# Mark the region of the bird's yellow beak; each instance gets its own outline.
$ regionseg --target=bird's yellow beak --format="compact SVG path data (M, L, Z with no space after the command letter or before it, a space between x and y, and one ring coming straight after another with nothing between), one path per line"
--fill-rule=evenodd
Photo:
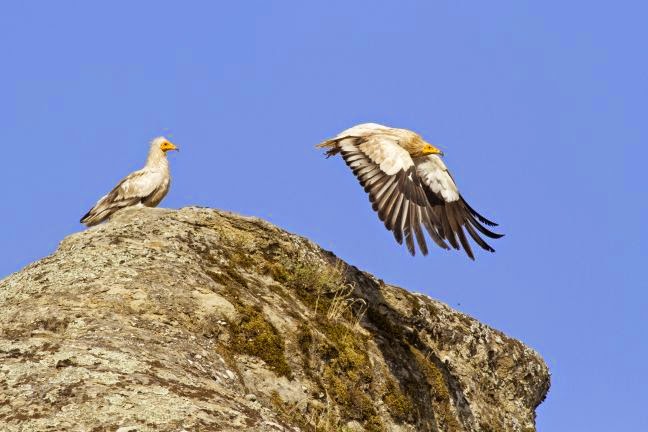
M169 141L165 141L161 146L160 149L165 152L176 150L174 151L179 151L179 148L174 144Z
M422 151L421 151L423 155L436 154L442 156L444 155L443 151L429 144L425 144L423 147Z

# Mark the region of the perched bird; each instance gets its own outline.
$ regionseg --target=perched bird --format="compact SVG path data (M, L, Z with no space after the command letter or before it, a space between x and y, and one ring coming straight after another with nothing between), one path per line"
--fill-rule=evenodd
M494 239L504 236L493 232L484 226L494 226L498 225L479 214L464 200L441 157L443 152L425 141L417 134L409 130L387 127L373 122L355 126L342 132L334 138L321 143L316 147L328 149L326 153L327 158L340 153L368 194L374 209L387 229L391 231L399 245L404 239L410 254L415 255L415 239L422 254L427 256L428 250L422 226L433 240L440 248L449 249L447 242L456 249L462 248L470 258L475 258L464 231L483 249L494 253L493 248L482 239L479 234Z
M81 218L80 222L88 226L93 226L102 222L120 209L131 206L141 206L156 207L166 195L170 186L170 178L169 165L166 155L167 151L180 150L175 145L163 137L158 137L152 140L145 167L130 174L118 183L114 189L100 199L90 211Z

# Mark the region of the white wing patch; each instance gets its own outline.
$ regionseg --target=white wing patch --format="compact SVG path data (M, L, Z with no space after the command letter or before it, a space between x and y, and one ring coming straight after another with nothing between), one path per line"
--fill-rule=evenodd
M459 200L460 196L456 185L449 174L447 168L439 156L433 155L426 156L428 157L417 159L416 163L417 169L417 173L423 182L437 195L441 197L447 202L453 202Z
M358 148L373 162L380 166L380 168L386 175L393 175L401 171L405 171L414 165L412 158L406 150L399 146L397 142L392 138L384 135L376 135L370 137L364 142L358 145Z

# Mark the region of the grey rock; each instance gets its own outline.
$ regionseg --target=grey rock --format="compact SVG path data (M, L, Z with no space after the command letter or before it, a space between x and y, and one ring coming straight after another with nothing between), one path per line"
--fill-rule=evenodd
M388 284L343 262L306 239L288 233L260 219L210 209L188 208L177 210L139 208L120 211L107 223L65 238L55 253L0 281L0 423L3 431L101 430L174 431L186 430L323 431L329 430L412 431L534 432L535 410L549 390L549 371L538 354L523 344L433 299Z

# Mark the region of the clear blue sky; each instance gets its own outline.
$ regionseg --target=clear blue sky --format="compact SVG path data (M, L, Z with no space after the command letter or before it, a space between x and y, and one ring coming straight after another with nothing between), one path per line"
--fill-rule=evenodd
M170 157L174 182L163 207L210 206L265 218L288 230L309 237L351 263L390 282L437 298L529 344L547 360L553 375L551 391L538 413L539 431L648 431L648 373L647 184L644 164L648 156L648 8L645 2L535 1L276 1L208 2L124 1L101 2L3 2L0 8L0 128L1 164L0 275L4 276L53 251L64 236L83 229L77 219L121 177L142 165L150 138L165 133L183 149ZM411 258L381 226L358 183L340 159L325 160L312 146L354 124L368 121L412 129L442 148L463 193L476 209L499 222L506 237L494 243L497 254L479 253L475 263L460 254L433 250L430 256Z

